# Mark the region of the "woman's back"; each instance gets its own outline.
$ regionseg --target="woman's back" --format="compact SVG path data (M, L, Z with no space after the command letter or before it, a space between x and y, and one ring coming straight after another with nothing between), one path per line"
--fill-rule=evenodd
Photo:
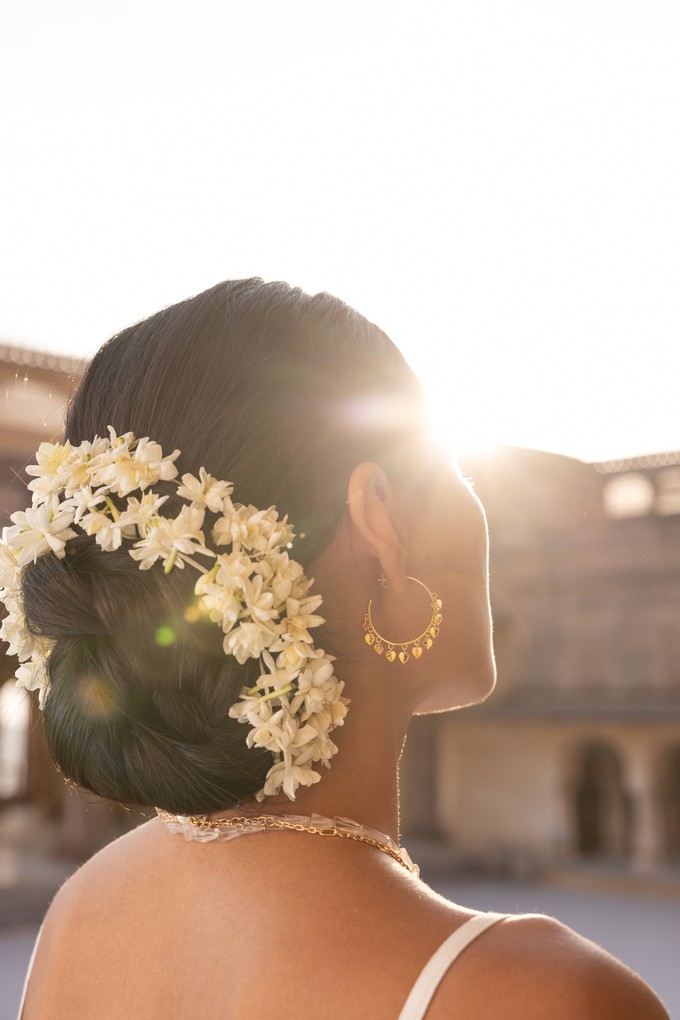
M359 844L276 832L203 847L172 838L156 820L115 842L90 861L63 888L47 917L22 1020L76 1018L162 1020L319 1017L325 1020L397 1020L413 986L431 956L451 933L464 927L476 913L444 900L385 856ZM643 984L609 956L548 917L528 916L503 918L467 947L445 974L425 1015L428 1020L516 1020L618 1017L655 1020L667 1016Z

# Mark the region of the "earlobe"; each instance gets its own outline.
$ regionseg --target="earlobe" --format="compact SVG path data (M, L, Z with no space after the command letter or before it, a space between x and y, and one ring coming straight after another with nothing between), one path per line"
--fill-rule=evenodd
M400 592L406 584L406 550L395 527L392 516L392 491L387 476L380 466L371 462L362 462L353 471L348 484L348 508L352 524L378 562L380 569L389 578L395 591Z

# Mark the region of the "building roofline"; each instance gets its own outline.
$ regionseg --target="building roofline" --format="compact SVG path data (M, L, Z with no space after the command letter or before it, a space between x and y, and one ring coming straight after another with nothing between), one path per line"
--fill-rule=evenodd
M81 374L87 362L86 357L77 357L34 349L0 342L0 363L10 364L22 368L31 368L52 371L69 376Z
M612 474L634 470L652 469L669 466L680 465L680 449L675 451L659 452L646 455L592 463L592 467L600 474Z

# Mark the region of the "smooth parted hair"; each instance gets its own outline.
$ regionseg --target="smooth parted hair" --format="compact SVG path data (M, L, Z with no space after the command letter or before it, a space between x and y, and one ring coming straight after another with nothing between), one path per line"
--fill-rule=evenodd
M361 460L377 461L394 480L417 477L429 455L420 387L401 354L383 332L337 298L255 278L222 283L120 332L98 350L70 404L64 436L74 445L106 434L107 426L161 443L164 454L180 448L179 474L205 468L211 475L234 483L234 500L287 514L297 534L291 555L307 567L328 543L346 512L347 479ZM125 548L103 555L92 536L80 535L67 543L65 559L45 554L23 571L22 594L28 630L57 642L50 657L43 717L48 748L58 768L68 779L98 795L126 804L155 805L177 814L209 813L247 801L262 785L272 761L270 752L246 746L247 729L228 715L243 686L253 684L260 672L257 660L240 665L223 651L220 627L185 612L194 598L192 570L140 570ZM164 512L183 504L169 483L158 483L153 490L170 496Z

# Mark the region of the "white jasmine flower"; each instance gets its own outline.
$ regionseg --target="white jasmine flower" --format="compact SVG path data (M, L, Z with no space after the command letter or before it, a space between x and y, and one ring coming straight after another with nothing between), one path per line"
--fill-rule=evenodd
M63 466L72 461L74 449L68 441L64 444L44 442L39 445L36 456L37 464L28 465L25 469L26 473L31 476L55 476L59 474Z
M265 748L274 752L278 750L283 751L293 744L299 731L299 721L286 713L282 707L257 727L251 729L246 738L246 742L249 747L256 746Z
M143 490L160 479L171 480L177 475L177 470L172 462L180 455L178 450L163 459L161 447L147 438L136 441L131 431L118 438L113 428L109 427L110 437L106 446L90 463L88 468L92 484L106 486L109 491L124 496L136 489Z
M98 484L96 480L98 471L107 465L113 462L115 455L107 438L96 437L93 441L85 441L75 448L73 461L65 468L64 494L67 499L74 497L83 488L91 489ZM103 487L104 494L109 491L107 487Z
M266 650L262 653L261 660L265 668L258 678L257 685L265 692L272 690L280 690L286 688L295 681L296 685L299 681L298 671L278 668L273 657L269 651Z
M276 795L282 790L291 800L295 800L295 792L298 786L311 786L320 780L320 774L311 768L284 762L278 762L268 771L263 791L265 796Z
M242 546L247 549L249 545L241 540L242 534L248 541L248 529L247 518L244 513L245 507L235 507L233 511L226 513L215 522L211 532L213 541L217 545L233 545L234 551L240 551ZM253 525L253 536L257 531L257 525Z
M45 442L40 444L36 456L37 463L29 465L25 468L27 474L34 477L33 481L28 484L28 488L33 494L33 506L40 505L50 496L62 490L70 468L77 455L70 443L56 444Z
M215 566L206 574L201 575L197 581L194 590L199 597L199 607L203 612L207 612L212 622L219 623L226 634L236 624L243 608L244 586L252 568L249 558L241 553L217 554Z
M312 614L320 607L323 601L321 596L316 595L307 597L299 600L291 597L287 600L286 611L292 622L296 620L296 625L306 629L306 628L318 626L325 622L323 618Z
M98 511L99 507L106 501L107 490L104 488L95 489L94 493L90 485L82 485L73 491L72 495L67 500L62 502L62 507L67 505L74 509L74 523L79 524L84 515L89 511Z
M143 490L161 479L170 480L177 475L177 470L172 461L179 456L180 450L163 459L161 446L145 438L138 441L135 451L131 452L127 436L132 434L126 434L122 441L113 448L113 460L97 468L95 476L97 484L108 486L111 492L124 496L137 489Z
M236 590L243 591L245 579L249 578L253 570L253 564L249 557L241 552L232 552L228 554L219 554L216 559L217 570L216 575L216 581L219 585Z
M10 517L15 527L6 528L3 533L3 541L12 548L21 550L17 563L20 569L30 562L35 562L39 556L51 551L59 558L63 558L65 554L65 544L68 539L76 536L76 532L69 526L73 523L73 512L55 510L56 497L50 497L54 502L14 513Z
M285 519L279 522L275 507L271 507L266 510L259 510L252 506L236 505L233 513L225 515L216 522L212 532L213 539L217 545L232 544L235 550L243 549L256 553L265 553L281 542L288 544L295 535Z
M325 731L317 733L307 741L305 745L295 752L295 763L300 766L312 764L317 762L329 767L330 760L337 752L337 747L329 737L327 733ZM312 728L310 723L306 728Z
M273 713L273 704L275 700L289 712L290 711L289 692L293 689L297 676L297 671L278 669L270 653L266 649L262 652L261 660L265 668L252 688L243 688L240 693L240 700L231 706L229 714L233 718L247 717L253 726L269 720Z
M96 438L92 443L84 442L74 450L74 460L65 470L64 494L66 498L70 498L82 488L87 487L91 488L98 469L113 460L113 453L108 447L108 440Z
M182 483L176 491L179 495L200 507L206 507L213 512L231 512L233 508L230 498L233 488L233 483L216 479L201 466L198 479L192 474L182 474Z
M314 640L308 630L325 622L323 618L314 614L313 609L318 608L322 601L320 597L316 596L299 601L292 598L287 599L286 612L282 620L282 626L280 636L271 646L271 650L281 652L277 659L277 665L283 668L303 668L310 655L310 650Z
M147 537L136 543L130 551L132 558L140 561L140 569L149 569L159 558L163 559L164 568L168 571L176 564L183 568L183 558L177 555L190 556L196 553L212 555L205 547L203 534L201 530L205 511L184 505L175 519L159 517L157 523L153 525Z
M268 632L255 622L243 622L224 637L223 645L225 653L234 656L240 664L244 664L249 658L258 658L268 644Z
M38 690L43 692L46 681L46 659L35 657L21 664L18 669L15 675L18 686L30 691Z
M228 713L231 718L238 719L242 721L247 721L251 714L255 720L254 725L260 725L261 719L258 711L261 695L260 690L254 694L248 695L246 688L243 688L239 698L243 699L235 703L231 706Z
M41 505L53 494L57 494L63 489L63 481L57 476L41 476L28 483L27 488L32 491L32 504L35 508ZM28 471L28 467L24 470Z
M306 718L321 710L333 696L335 687L338 683L333 674L333 665L328 656L322 659L312 659L307 661L301 671L297 681L297 691L291 706L292 711L298 712L302 709Z
M113 519L104 513L92 512L83 517L80 524L84 531L89 535L95 535L97 544L106 552L114 551L120 547L124 538L138 537L134 524L125 524L121 518Z
M294 754L296 762L300 759L302 747L306 751L310 744L318 739L318 732L309 725L300 726L298 719L281 709L259 727L250 730L246 742L249 747L256 746L265 748L275 753L279 751ZM311 755L307 755L306 760L312 760Z
M169 496L159 496L153 492L145 492L141 500L135 497L128 497L126 510L120 514L120 523L123 527L136 526L138 534L144 537L154 524L155 519L159 514L160 507L168 500Z
M6 533L11 529L7 528L3 528L0 543L0 588L5 589L13 589L18 585L20 578L20 569L18 565L19 550L11 547L7 544Z
M293 582L293 588L290 597L300 602L307 596L309 591L314 583L314 579L310 578L305 578L304 573L301 577Z
M322 709L317 715L325 729L329 730L337 726L342 725L347 712L347 706L350 700L339 695L344 687L344 683L338 683L339 690Z
M276 661L279 668L286 669L291 669L297 671L301 670L307 662L310 649L310 644L300 641L287 640L283 636L269 646L274 651L279 651Z
M142 438L137 443L133 457L134 461L139 465L144 465L147 472L144 478L154 476L153 481L163 480L167 481L175 479L178 473L174 462L180 455L180 450L176 449L171 454L164 457L160 445L147 438ZM147 486L139 485L142 489Z
M111 553L120 548L123 539L128 539L137 538L137 531L133 528L120 526L120 522L116 520L110 520L107 526L98 529L95 540L98 546L106 553Z
M295 536L292 527L288 524L287 517L279 520L275 507L271 507L265 514L261 526L261 531L267 542L266 551L288 547L291 545Z
M135 439L133 432L129 431L118 436L113 426L110 425L106 427L109 434L108 445L111 449L115 450L121 448L128 448L134 443Z
M79 522L81 529L90 536L96 534L113 523L111 518L106 512L100 512L94 511L89 513L85 513L81 518Z
M0 639L8 643L8 654L16 655L20 661L26 660L36 655L44 657L50 652L51 644L47 639L31 634L27 629L22 606L18 593L9 593L5 592L2 597L8 613L0 625Z
M274 595L265 585L261 576L255 576L252 581L248 578L243 580L243 596L246 609L254 621L268 621L278 618L278 610L274 604Z
M218 624L225 633L229 632L239 618L242 608L242 603L238 594L233 590L224 587L214 582L203 582L204 574L196 584L195 593L199 595L198 605L201 612L206 613L211 621Z
M0 639L8 644L7 654L16 655L23 659L29 657L32 650L30 637L25 630L25 623L22 615L10 611L0 625ZM7 609L10 604L6 601Z
M229 717L238 719L242 722L247 722L253 727L258 727L270 719L275 710L272 704L272 698L265 699L263 691L243 688L240 696L241 700L232 705L229 710Z
M291 560L287 551L273 553L268 553L253 569L266 580L273 591L277 604L282 604L293 595L294 587L304 575L302 565L296 561Z
M97 460L100 457L110 452L111 446L111 438L95 436L93 441L84 440L75 450L78 455L78 460L84 463L90 463ZM129 433L126 435L130 436L133 434ZM112 429L109 431L114 434Z

